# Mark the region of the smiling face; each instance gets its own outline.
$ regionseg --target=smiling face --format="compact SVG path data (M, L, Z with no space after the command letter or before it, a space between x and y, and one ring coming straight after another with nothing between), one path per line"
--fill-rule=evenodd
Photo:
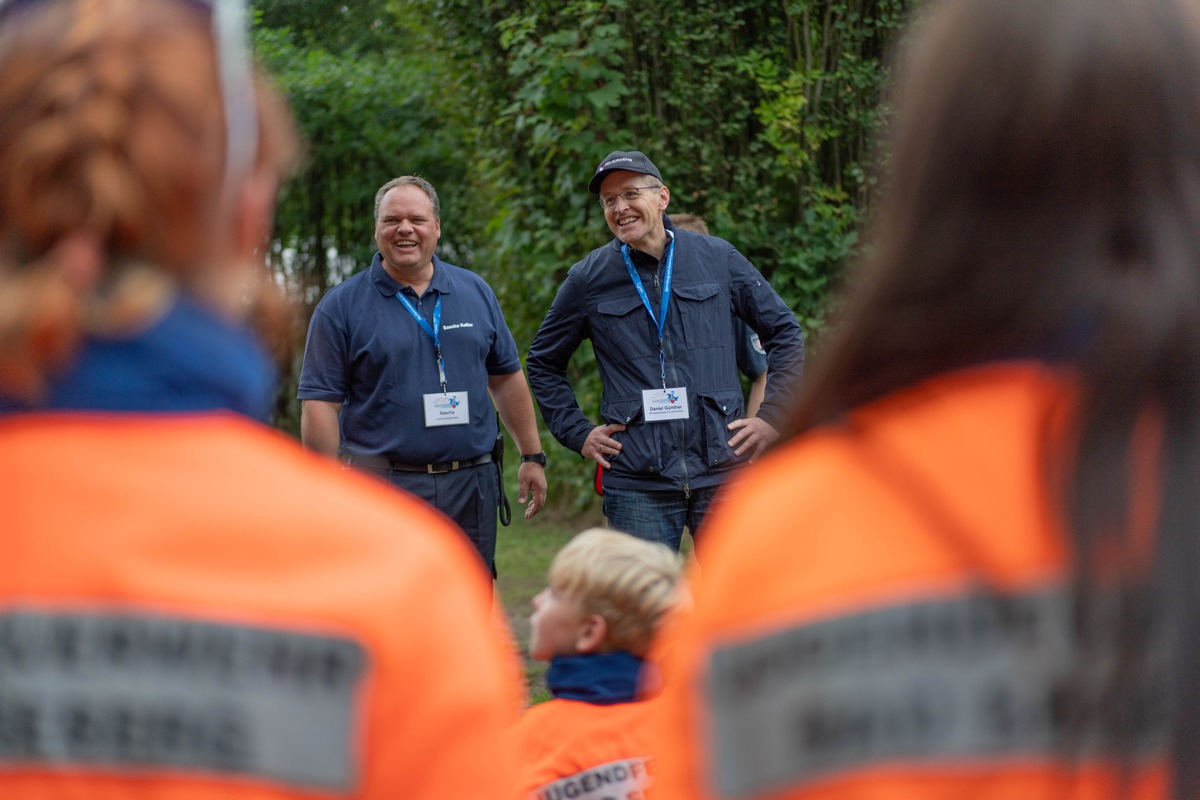
M666 241L666 236L662 216L669 202L669 191L665 186L640 191L633 200L627 200L619 195L629 190L655 186L658 182L653 176L627 171L616 171L604 178L599 191L600 198L616 197L615 203L605 210L605 218L613 234L622 242L644 252L660 257Z
M375 230L375 239L384 268L398 281L408 284L426 277L432 270L432 257L440 236L440 222L435 215L430 197L417 186L402 185L390 189L381 200Z

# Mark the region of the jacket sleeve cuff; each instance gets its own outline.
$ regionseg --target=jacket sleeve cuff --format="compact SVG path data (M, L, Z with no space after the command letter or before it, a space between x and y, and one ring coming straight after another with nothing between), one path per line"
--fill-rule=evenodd
M595 426L589 421L585 421L585 425L573 427L568 436L564 437L563 444L576 453L581 453L582 448L586 442L588 435Z
M760 406L756 416L773 427L777 431L782 431L782 425L788 417L783 409L773 406L769 406L765 403Z

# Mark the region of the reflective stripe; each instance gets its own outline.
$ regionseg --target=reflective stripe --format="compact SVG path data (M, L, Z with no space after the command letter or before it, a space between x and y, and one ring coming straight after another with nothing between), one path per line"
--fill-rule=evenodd
M348 791L356 786L358 763L354 756L366 659L364 648L354 640L264 627L254 627L131 613L49 613L24 610L0 614L0 767L46 765L139 771L171 769L257 777L296 788Z
M1017 595L978 593L893 606L818 622L717 649L711 656L705 689L712 718L713 783L722 794L744 796L882 762L978 760L1097 753L1104 744L1095 725L1089 725L1085 697L1095 697L1111 671L1110 659L1093 659L1082 665L1076 657L1070 595L1058 588ZM1154 683L1160 689L1130 705L1149 705L1158 710L1125 730L1147 753L1159 750L1165 740L1162 682ZM1161 646L1149 668L1157 679L1164 675ZM1072 712L1082 712L1084 723L1071 731L1068 721Z
M606 763L558 780L538 788L533 795L534 800L604 800L608 798L618 798L622 800L632 800L642 797L641 792L650 784L648 758L634 758Z

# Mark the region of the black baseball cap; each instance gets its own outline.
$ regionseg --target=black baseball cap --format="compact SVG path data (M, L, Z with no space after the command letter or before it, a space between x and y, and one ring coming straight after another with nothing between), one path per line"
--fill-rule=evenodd
M604 158L598 166L588 185L589 191L598 196L601 183L609 173L617 171L627 171L650 175L662 182L663 180L658 169L650 159L643 153L639 151L614 151Z

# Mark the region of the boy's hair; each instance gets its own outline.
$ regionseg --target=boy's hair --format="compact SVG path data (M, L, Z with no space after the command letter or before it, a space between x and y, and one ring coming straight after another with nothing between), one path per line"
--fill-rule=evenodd
M548 583L555 591L570 597L585 614L598 614L606 621L608 628L605 644L612 649L626 651L640 657L646 655L662 617L676 602L681 576L681 569L677 557L664 545L639 539L631 535L593 527L577 535L557 554L548 571Z

